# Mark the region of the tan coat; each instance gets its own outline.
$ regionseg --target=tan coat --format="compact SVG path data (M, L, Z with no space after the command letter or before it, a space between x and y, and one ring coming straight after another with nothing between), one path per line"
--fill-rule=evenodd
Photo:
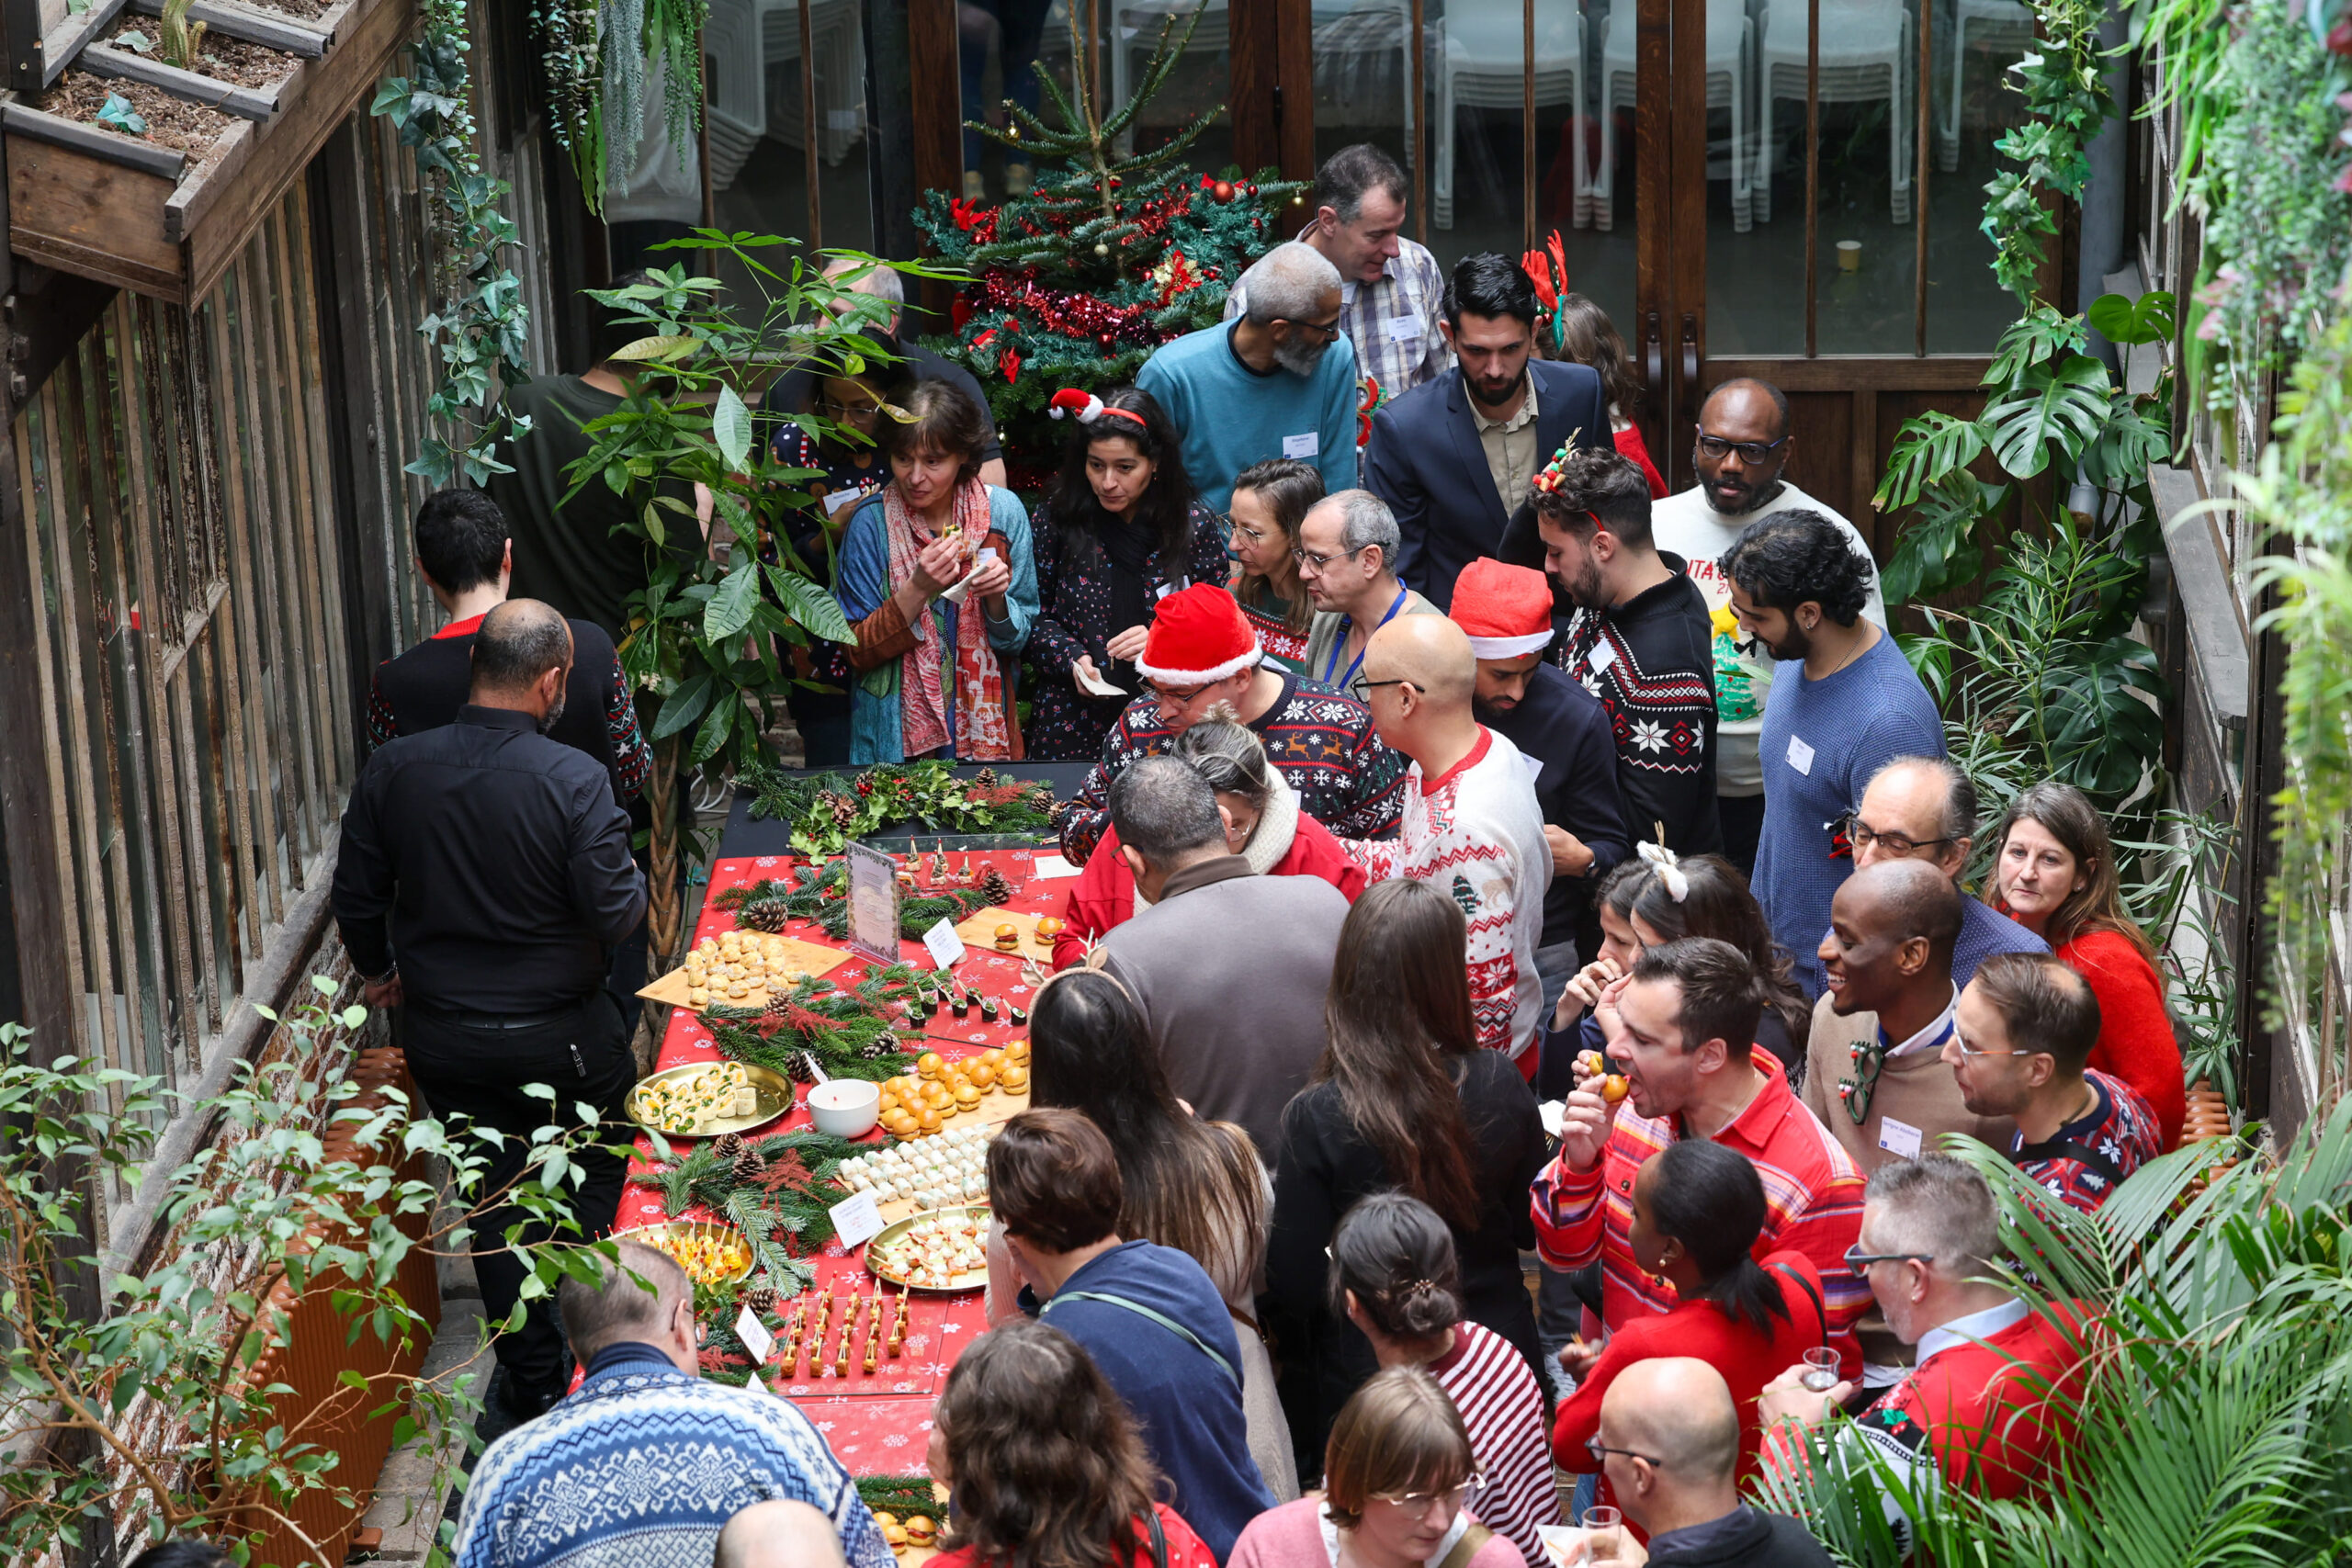
M1839 1080L1852 1077L1862 1047L1876 1042L1879 1025L1876 1013L1836 1014L1826 995L1816 1005L1811 1026L1803 1098L1866 1176L1899 1155L1886 1145L1906 1145L1905 1127L1917 1130L1920 1152L1934 1152L1942 1134L1957 1133L1972 1135L1997 1150L2008 1150L2016 1130L2009 1118L1980 1118L1966 1110L1953 1072L1936 1051L1922 1050L1884 1061L1864 1122L1857 1126L1839 1095Z

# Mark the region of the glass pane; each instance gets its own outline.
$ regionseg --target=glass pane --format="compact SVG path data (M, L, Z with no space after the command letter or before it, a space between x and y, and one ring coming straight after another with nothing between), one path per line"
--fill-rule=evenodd
M1198 11L1181 59L1162 88L1142 109L1122 150L1140 153L1163 145L1200 115L1227 102L1230 79L1228 0L1055 0L1036 34L1044 57L1059 80L1072 80L1071 6L1082 35L1090 12L1102 30L1094 61L1107 113L1129 102L1165 29L1181 36ZM968 41L970 15L977 8L998 17L999 52L1027 39L1021 25L1043 0L962 0L967 27L964 69L967 103L977 67ZM1236 161L1231 116L1222 113L1183 156L1190 167L1220 171ZM990 144L984 161L991 197L1007 188L1002 182L1025 177L1025 167L1006 151ZM1012 92L987 96L992 123L1002 120L1001 99L1008 96L1025 105L1035 102L1036 86L1021 73Z
M707 124L711 184L718 228L808 239L813 232L826 247L870 248L874 233L868 163L873 142L865 94L864 0L807 0L811 84L804 84L801 0L712 0L704 37L708 88ZM808 152L812 135L817 152L817 205L810 209Z
M2033 13L2018 0L1939 0L1932 42L1936 58L1930 94L1933 169L1929 183L1928 345L1929 353L1989 353L2016 313L2016 302L1996 281L1990 269L1995 249L1980 230L1984 188L2003 167L1993 145L2002 133L2026 119L2023 97L2008 86L2007 68L2033 45Z
M1819 353L1908 354L1914 349L1914 200L1917 0L1820 0L1818 214L1816 262ZM1804 354L1808 7L1804 0L1709 0L1710 176L1721 157L1727 201L1710 179L1708 349L1711 355ZM1746 143L1744 85L1755 84L1756 141ZM1724 111L1743 123L1736 131L1721 118Z

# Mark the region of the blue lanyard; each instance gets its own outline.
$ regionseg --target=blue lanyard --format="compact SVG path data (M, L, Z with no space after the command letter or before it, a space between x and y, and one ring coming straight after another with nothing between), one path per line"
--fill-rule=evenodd
M1347 689L1362 666L1364 652L1360 651L1342 677L1337 682L1331 679L1352 623L1349 617L1343 616L1340 635L1327 661L1322 683L1343 691ZM1400 585L1399 593L1373 629L1375 632L1396 615L1404 604L1410 590Z

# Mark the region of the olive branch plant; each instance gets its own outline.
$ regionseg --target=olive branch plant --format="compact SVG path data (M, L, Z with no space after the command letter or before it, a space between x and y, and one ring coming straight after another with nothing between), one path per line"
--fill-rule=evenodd
M343 1474L328 1434L342 1422L390 1420L394 1448L426 1431L442 1480L453 1475L480 1404L474 1374L433 1383L399 1368L418 1360L435 1328L399 1280L411 1260L505 1247L528 1255L524 1303L548 1295L565 1275L594 1278L594 1254L613 1245L571 1243L580 1153L601 1137L593 1107L560 1107L544 1085L526 1090L549 1102L549 1121L524 1145L519 1173L493 1187L492 1172L511 1141L492 1130L424 1116L397 1088L370 1091L321 1058L329 1029L358 1030L367 1010L333 1005L339 983L314 976L315 999L282 1021L283 1054L240 1068L227 1089L201 1099L85 1059L38 1060L28 1030L0 1023L0 1558L16 1562L128 1537L200 1533L252 1562L270 1539L295 1543L300 1562L337 1568L296 1515L320 1495L356 1511L368 1495ZM90 1248L93 1193L106 1181L162 1184L158 1223L170 1244L153 1269L99 1279ZM300 1320L356 1348L334 1389L306 1408L276 1372ZM202 1151L175 1168L150 1168L162 1124L189 1117L214 1130ZM516 1216L499 1237L477 1234L493 1206Z

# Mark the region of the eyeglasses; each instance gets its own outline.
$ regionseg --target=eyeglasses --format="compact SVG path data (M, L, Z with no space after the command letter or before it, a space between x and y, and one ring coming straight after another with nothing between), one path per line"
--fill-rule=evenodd
M816 412L827 417L838 420L846 419L872 420L880 414L879 405L871 403L845 403L827 399L819 400L816 405Z
M1909 1261L1932 1262L1935 1255L1920 1254L1871 1254L1863 1252L1859 1244L1849 1247L1843 1256L1851 1271L1858 1277L1867 1276L1868 1268L1873 1264L1889 1261Z
M1713 434L1702 433L1697 438L1697 449L1710 458L1719 459L1736 451L1744 462L1751 465L1761 464L1788 441L1787 435L1772 442L1736 442Z
M1181 706L1195 699L1209 688L1205 685L1188 688L1171 688L1146 682L1147 688L1160 701Z
M1629 1450L1613 1448L1603 1445L1597 1436L1586 1439L1585 1446L1596 1462L1605 1462L1605 1457L1612 1453L1662 1466L1665 1462L1658 1458Z
M1277 318L1295 327L1319 334L1324 342L1328 343L1335 340L1340 333L1340 317L1336 316L1328 322L1316 322L1289 318Z
M1416 1517L1425 1517L1432 1505L1445 1503L1450 1512L1458 1507L1465 1495L1482 1490L1486 1483L1483 1473L1474 1472L1465 1481L1452 1487L1423 1493L1389 1494L1367 1493L1368 1499L1386 1504Z
M1422 690L1416 682L1403 678L1374 681L1365 681L1361 683L1365 690L1394 685L1410 686L1418 692Z
M2027 1056L2038 1054L2030 1049L2019 1048L1985 1049L1972 1045L1955 1026L1953 1032L1953 1041L1964 1057L1978 1057L1996 1055Z
M1336 560L1351 558L1371 546L1367 545L1331 555L1317 554L1295 547L1289 552L1295 562L1301 566L1312 566L1318 573Z
M1857 812L1844 818L1843 823L1852 846L1856 851L1866 850L1875 844L1895 856L1906 856L1920 849L1956 842L1956 839L1951 836L1922 840L1915 840L1904 834L1878 831L1865 824Z
M1854 1077L1840 1078L1838 1086L1840 1100L1854 1124L1860 1127L1867 1121L1876 1085L1880 1078L1885 1052L1883 1045L1874 1043L1865 1048L1855 1063Z

